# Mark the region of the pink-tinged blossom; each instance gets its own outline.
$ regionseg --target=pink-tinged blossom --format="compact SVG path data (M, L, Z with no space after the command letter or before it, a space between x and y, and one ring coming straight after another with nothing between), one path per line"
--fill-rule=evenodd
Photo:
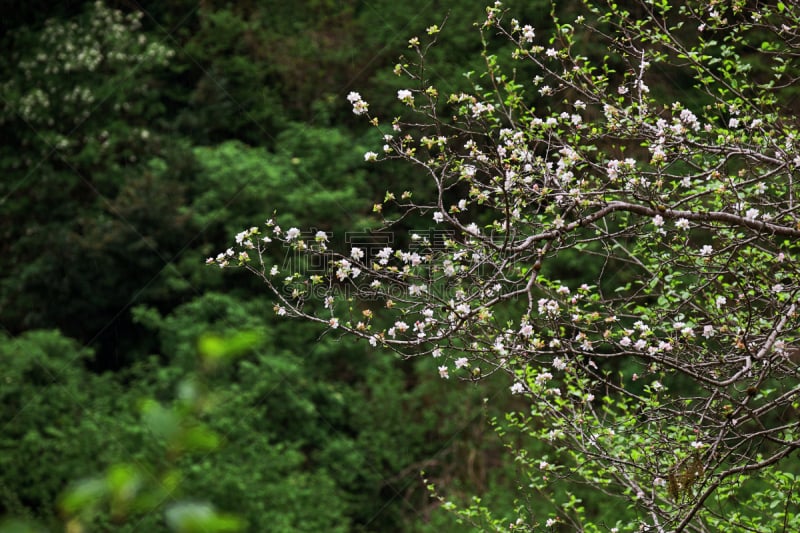
M699 130L700 126L697 117L690 110L685 109L680 112L680 120L685 124L690 127L695 131Z
M530 25L525 25L522 29L522 35L524 40L529 43L533 41L535 37L535 33L534 28Z
M717 296L715 301L717 308L721 308L727 304L727 298L724 296L719 295L721 296Z
M455 360L455 365L456 369L467 367L469 363L467 358L466 357L462 357Z
M301 234L301 232L298 228L292 227L286 233L286 238L289 242L290 241L297 239Z
M488 104L481 102L477 102L471 106L471 109L473 118L479 118L482 114L491 113L495 110L493 104L489 103Z
M555 359L554 357L552 364L553 368L559 371L563 371L566 367L567 366L565 361L561 358L560 357L556 357Z
M352 104L353 108L353 113L357 115L365 114L368 110L368 104L361 97L359 93L355 92L350 92L347 97L348 101Z
M662 227L664 224L664 220L662 216L660 215L655 215L653 219L653 224L657 227Z
M440 348L436 348L432 350L431 354L433 358L437 358L441 357L442 353L442 351Z
M510 388L512 394L522 394L526 391L523 384L519 382L515 382Z
M339 326L339 319L335 317L334 317L328 320L329 326L333 329L337 329Z
M550 299L542 298L538 300L538 310L540 314L546 315L550 317L554 317L558 315L560 307L557 301Z
M441 378L445 379L449 379L449 374L447 366L439 366L438 369L439 374Z
M519 334L525 337L530 337L533 333L534 332L533 327L531 324L524 324L519 331Z
M343 258L339 263L339 267L336 272L336 277L341 281L345 280L351 272L351 265L349 261Z
M707 339L713 337L715 333L714 329L712 325L705 325L703 329L703 337Z

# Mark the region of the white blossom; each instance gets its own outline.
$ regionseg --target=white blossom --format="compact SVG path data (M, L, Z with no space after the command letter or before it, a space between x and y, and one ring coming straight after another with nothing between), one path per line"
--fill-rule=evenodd
M522 33L523 39L527 42L533 42L533 41L535 37L535 32L533 27L529 25L525 25L522 29Z
M684 230L688 230L690 226L690 222L685 218L680 218L675 222L675 226L679 229Z

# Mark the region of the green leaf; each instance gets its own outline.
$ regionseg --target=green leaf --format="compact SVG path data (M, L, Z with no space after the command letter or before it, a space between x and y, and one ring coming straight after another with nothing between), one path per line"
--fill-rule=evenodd
M191 452L198 451L211 451L219 448L221 441L221 437L215 432L204 425L198 425L191 427L184 431L180 437L174 445L182 450Z
M108 485L104 479L94 478L78 482L66 491L62 497L59 506L67 515L74 515L90 508L98 503L108 495Z
M208 334L204 335L199 339L198 344L199 351L206 363L215 363L221 360L229 359L243 355L253 349L262 339L262 335L255 331L246 331L223 337L216 335Z
M180 502L170 506L166 512L166 520L170 529L179 533L222 533L242 531L247 526L243 520L235 516L217 513L211 505L205 503L191 502Z

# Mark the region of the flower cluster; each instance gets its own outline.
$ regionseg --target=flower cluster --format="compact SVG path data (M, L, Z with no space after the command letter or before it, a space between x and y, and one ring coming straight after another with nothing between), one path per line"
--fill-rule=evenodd
M354 114L358 115L362 115L368 113L368 103L362 99L361 95L357 92L350 92L347 97L347 99L352 105L352 109Z

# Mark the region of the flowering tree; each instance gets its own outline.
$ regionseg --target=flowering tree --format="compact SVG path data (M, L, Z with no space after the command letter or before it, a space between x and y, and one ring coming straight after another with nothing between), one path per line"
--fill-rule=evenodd
M444 94L426 78L425 51L438 37L439 27L429 27L428 43L415 37L408 42L415 58L396 65L396 74L410 78L409 88L396 93L408 112L386 126L357 92L347 96L355 114L366 116L385 138L382 154L367 152L365 160L399 159L417 167L435 185L435 194L421 199L410 192L391 191L373 208L387 226L417 215L429 220L432 229L413 233L402 249L380 232L364 234L338 254L328 233L280 228L275 219L236 235L237 246L208 261L222 267L241 266L260 277L277 298L276 313L312 321L408 356L437 358L440 377L476 380L498 372L508 375L510 391L528 402L525 413L510 413L506 424L551 446L547 456L532 457L523 449L514 450L526 477L513 530L567 527L593 531L788 531L800 527L794 465L784 460L800 447L798 363L798 243L800 218L795 177L800 167L798 127L790 106L798 71L800 8L788 3L639 1L628 10L612 2L588 2L567 22L554 17L555 33L541 37L531 25L511 18L497 2L480 25L486 68L469 93ZM583 482L621 502L617 523L596 523L569 488ZM314 257L319 268L286 269L269 252L278 241L300 256ZM504 531L510 527L475 506L460 512ZM567 259L582 266L578 277L559 274Z

